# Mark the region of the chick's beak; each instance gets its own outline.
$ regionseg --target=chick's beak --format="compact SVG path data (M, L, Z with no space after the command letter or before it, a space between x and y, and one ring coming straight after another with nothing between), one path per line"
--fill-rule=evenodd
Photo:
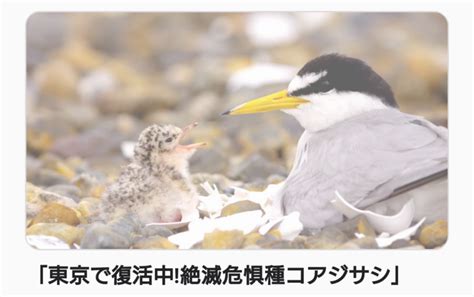
M297 97L289 96L287 90L283 90L278 92L246 102L222 114L225 115L232 115L249 114L265 112L276 110L287 109L293 109L300 105L300 104L309 102L310 101Z
M198 142L200 143L195 143L186 145L178 144L178 149L189 150L196 149L208 145L204 142ZM199 123L195 122L182 128L182 132L179 138L179 143L185 135L192 129L198 125L198 124Z

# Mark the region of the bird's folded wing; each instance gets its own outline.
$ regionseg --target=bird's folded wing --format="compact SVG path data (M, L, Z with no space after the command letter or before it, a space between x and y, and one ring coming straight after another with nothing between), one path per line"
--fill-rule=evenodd
M313 214L319 211L324 217L324 212L329 206L329 201L334 198L334 191L338 190L348 201L361 207L377 202L389 196L397 188L405 184L433 173L447 167L448 143L446 128L438 127L423 119L392 109L368 112L340 123L325 130L310 134L307 138L307 150L304 163L296 172L292 172L286 182L283 200L284 208L288 211L295 209L306 211Z

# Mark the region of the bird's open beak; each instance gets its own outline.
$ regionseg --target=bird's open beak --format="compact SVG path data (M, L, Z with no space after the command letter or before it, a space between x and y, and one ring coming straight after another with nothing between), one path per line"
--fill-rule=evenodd
M207 145L205 142L201 142L197 143L194 143L185 145L179 144L178 143L177 149L180 150L190 150L197 149L203 147ZM178 142L180 142L187 133L192 129L198 125L197 121L193 123L184 127L182 130L183 131L179 138Z
M222 114L225 115L233 115L248 114L266 112L275 110L288 109L293 109L300 105L300 104L309 102L310 101L300 98L296 97L288 96L287 90L283 90L278 92L246 102Z

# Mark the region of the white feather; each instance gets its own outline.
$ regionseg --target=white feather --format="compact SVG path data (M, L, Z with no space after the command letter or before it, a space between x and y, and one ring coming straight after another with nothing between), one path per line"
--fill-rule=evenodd
M328 74L327 73L326 71L323 71L319 73L308 73L302 76L298 75L293 78L289 84L288 88L287 89L289 93L293 92L300 89L304 88L309 85L317 81L321 78Z
M294 109L282 110L295 117L304 128L310 132L315 132L329 127L332 125L356 115L373 110L389 108L377 97L357 92L337 92L333 90L327 93L321 94L316 94L301 96L301 98L309 100L309 103L302 104Z

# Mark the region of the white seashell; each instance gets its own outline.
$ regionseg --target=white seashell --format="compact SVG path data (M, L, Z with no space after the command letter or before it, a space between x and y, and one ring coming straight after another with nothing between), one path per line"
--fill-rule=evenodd
M417 230L425 220L425 218L422 218L418 223L411 227L401 231L398 233L390 237L387 237L385 232L384 236L380 236L375 239L377 243L380 248L386 247L390 245L397 240L402 239L408 239L413 235L415 234Z
M259 228L259 234L264 235L272 229L276 227L279 231L283 239L288 240L293 240L303 230L303 226L299 219L300 213L296 211L286 216L272 219L267 223Z
M303 224L299 221L300 213L295 211L284 217L282 221L279 224L278 229L282 237L282 239L288 240L292 240L298 236L303 229Z
M260 209L255 211L251 211L239 213L229 216L217 218L205 218L192 221L188 226L188 231L178 233L168 237L168 240L177 245L181 249L186 249L190 248L195 244L203 240L206 233L210 233L216 230L226 231L235 230L241 230L245 235L257 229L264 221L263 213Z
M270 220L264 225L259 228L259 233L262 235L264 235L270 231L271 229L282 221L284 217L278 217L280 218L275 218Z
M196 231L200 232L207 233L211 232L215 230L227 231L234 230L239 230L246 234L250 233L263 223L264 223L263 212L260 210L253 210L255 211L250 211L238 213L229 216L216 218L215 219L207 218L202 219L191 222L187 228L191 231Z
M203 238L204 234L201 234L197 232L186 231L184 232L179 233L169 236L168 239L169 241L176 245L181 249L189 249L195 244L203 240Z
M272 184L268 185L266 189L261 192L256 192L248 191L244 189L236 187L233 187L235 192L234 196L230 200L229 204L235 202L243 200L248 200L259 204L269 218L276 218L281 217L284 215L281 208L281 196L279 193L283 186L284 182L277 184Z
M43 235L27 235L26 237L26 241L27 241L29 245L38 249L70 249L70 247L67 243L56 237Z
M365 215L372 227L379 233L384 232L395 234L407 229L410 225L414 217L415 211L415 206L413 200L408 201L397 214L388 216L375 213L371 211L358 209L349 203L335 190L336 199L331 201L335 208L350 219L361 214Z
M219 193L215 185L211 186L207 181L200 186L210 195L206 196L199 196L199 203L197 208L205 213L212 218L219 216L227 200L227 196Z
M283 183L269 185L263 192L252 192L241 188L235 187L234 195L230 197L220 193L215 185L211 185L207 182L200 185L208 194L208 196L200 196L198 209L210 217L200 218L190 221L188 225L188 231L172 235L167 238L181 249L186 249L190 248L195 244L203 240L206 233L210 233L216 230L226 231L235 230L239 230L246 234L258 229L262 235L266 234L271 228L278 228L283 239L292 240L301 232L303 226L299 219L300 214L296 212L283 216L279 199L274 199L279 197L279 191L281 190ZM243 212L224 217L218 217L224 207L232 203L245 200L257 203L261 206L264 211L259 210Z

